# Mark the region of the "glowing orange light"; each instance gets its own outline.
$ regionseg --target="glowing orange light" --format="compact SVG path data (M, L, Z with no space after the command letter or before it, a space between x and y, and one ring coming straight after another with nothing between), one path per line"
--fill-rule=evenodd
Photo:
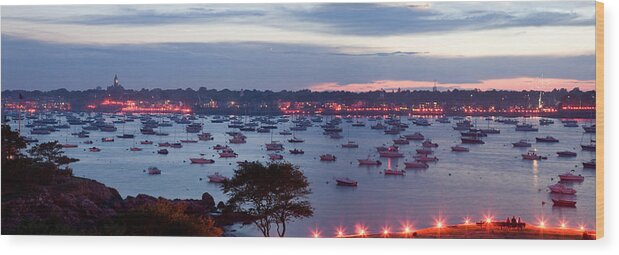
M582 232L583 231L585 230L585 226L581 224L580 226L579 224L579 228Z
M469 225L471 222L470 223L470 219L471 218L467 217L465 218L464 219L464 223L465 225Z
M539 227L541 228L545 228L545 223L542 219L539 223Z
M439 221L436 223L436 227L438 228L442 228L443 226L443 222Z
M343 237L345 232L345 229L344 228L340 226L341 227L339 227L336 229L337 237Z
M316 230L312 231L312 236L315 238L319 238L320 236L320 230L319 232L317 228Z
M361 236L365 236L367 233L368 232L366 227L362 225L357 225L357 233Z
M387 234L388 236L390 232L390 228L388 227L383 227L383 232L382 230L383 235L387 236Z

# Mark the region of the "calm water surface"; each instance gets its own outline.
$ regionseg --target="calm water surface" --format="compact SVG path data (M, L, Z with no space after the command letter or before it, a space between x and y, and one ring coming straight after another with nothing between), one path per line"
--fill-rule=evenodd
M389 225L393 231L408 223L415 228L430 227L439 217L450 224L461 223L466 216L475 221L482 219L484 215L491 215L498 219L515 216L533 224L543 218L548 225L559 225L559 221L567 221L570 226L584 225L593 229L595 216L595 170L583 169L581 163L596 157L594 152L581 151L579 144L589 141L590 135L584 135L581 127L565 128L558 119L551 126L541 126L538 132L516 132L513 125L487 121L483 118L470 118L482 128L489 126L500 129L502 133L486 136L484 145L466 145L471 152L459 153L451 152L450 147L460 143L459 131L453 130L454 122L446 124L430 121L433 125L426 127L415 126L405 116L401 119L412 126L401 134L420 132L440 145L434 152L440 160L424 170L407 170L406 176L384 176L381 171L388 167L403 169L403 162L411 159L421 142L411 141L411 145L400 145L406 158L391 160L382 157L383 166L359 166L357 160L371 155L377 159L376 146L390 143L399 135L384 135L383 131L369 129L375 123L362 118L367 127L354 127L345 121L341 123L343 139L332 139L322 134L323 130L317 126L296 132L295 136L304 139L305 143L291 144L286 141L292 136L280 136L279 131L289 128L293 123L280 123L272 138L281 141L285 145L284 159L300 166L311 183L312 194L308 197L315 210L314 217L290 223L287 236L309 236L312 230L317 229L325 236L333 236L337 227L344 227L348 233L355 231L355 225L364 225L371 233ZM117 124L118 131L114 133L92 131L89 138L79 139L69 134L82 130L78 125L49 135L33 136L42 141L53 140L79 144L79 148L65 150L69 156L79 158L80 162L72 164L75 175L94 179L117 189L122 196L134 196L141 193L169 198L200 198L203 192L209 192L217 202L228 200L217 184L207 182L206 176L215 172L231 177L238 160L252 160L269 161L264 145L272 140L269 133L246 132L247 144L228 144L239 154L238 158L220 159L211 146L228 141L228 123L211 123L209 119L198 120L205 124L204 131L212 133L216 140L183 145L181 149L168 148L169 155L157 155L157 142L172 142L187 138L183 124L160 128L164 132L171 133L168 137L146 136L139 134L140 121ZM583 183L569 184L579 192L572 199L577 200L577 208L554 208L546 187L559 181L557 175L571 170L586 177ZM528 138L540 155L547 156L549 160L535 161L522 160L520 155L530 148L513 148L511 143ZM233 235L252 236L260 235L253 225L235 227ZM358 181L359 187L336 187L334 179L338 177L347 177ZM189 157L199 157L201 153L216 160L214 164L199 165L189 163ZM136 139L116 139L111 143L102 143L101 138L123 134L123 128L126 133L136 133ZM559 143L535 143L535 138L549 135L559 139ZM156 166L163 171L160 176L150 176L142 171L149 166ZM558 158L556 151L569 150L579 153L575 158ZM337 155L336 162L320 162L318 156L326 153ZM358 149L346 149L340 147L349 139L361 144ZM305 155L290 155L287 150L295 148L304 149ZM140 145L139 140L154 140L155 145ZM92 153L86 149L93 146L101 148L102 152ZM142 147L144 151L134 152L127 150L133 146ZM538 118L527 118L526 122L538 124ZM86 140L94 140L94 145L82 144ZM188 138L197 139L195 134L190 134Z

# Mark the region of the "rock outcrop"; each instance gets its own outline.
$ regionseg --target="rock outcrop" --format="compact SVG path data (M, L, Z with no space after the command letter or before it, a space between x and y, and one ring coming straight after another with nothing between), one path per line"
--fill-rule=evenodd
M51 222L56 225L70 226L72 228L97 233L96 229L99 224L111 219L118 214L163 200L179 205L183 205L185 209L185 214L196 216L207 216L216 209L213 197L209 193L204 193L201 199L168 199L161 197L157 198L144 194L140 194L134 197L129 196L123 200L118 191L94 180L76 177L67 177L47 185L3 183L2 190L2 234L12 234L21 232L25 222Z

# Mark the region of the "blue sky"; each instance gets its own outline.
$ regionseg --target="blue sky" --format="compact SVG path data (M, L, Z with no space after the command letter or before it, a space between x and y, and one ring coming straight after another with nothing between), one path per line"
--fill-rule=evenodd
M594 1L576 2L460 2L349 4L141 5L7 6L2 6L2 89L84 89L110 85L113 75L118 74L124 86L130 88L208 88L292 90L302 89L354 91L401 87L414 89L428 86L436 79L441 87L454 88L551 89L557 87L593 89L595 74L594 35Z

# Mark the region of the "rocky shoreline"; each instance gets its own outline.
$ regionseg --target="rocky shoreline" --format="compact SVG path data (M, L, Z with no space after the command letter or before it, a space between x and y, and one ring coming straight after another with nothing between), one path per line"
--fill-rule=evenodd
M116 189L108 187L94 180L71 176L60 176L51 183L45 185L29 183L2 183L2 234L29 234L32 227L28 223L37 222L36 228L62 226L66 226L70 230L62 231L57 230L41 231L33 230L34 233L39 232L51 234L81 234L106 235L104 223L114 221L117 216L148 206L153 206L162 202L173 208L182 208L182 214L188 217L200 218L210 218L214 220L214 225L219 228L236 223L247 223L251 220L244 215L226 211L221 202L217 207L212 196L208 193L204 193L201 199L170 199L142 194L122 198Z

